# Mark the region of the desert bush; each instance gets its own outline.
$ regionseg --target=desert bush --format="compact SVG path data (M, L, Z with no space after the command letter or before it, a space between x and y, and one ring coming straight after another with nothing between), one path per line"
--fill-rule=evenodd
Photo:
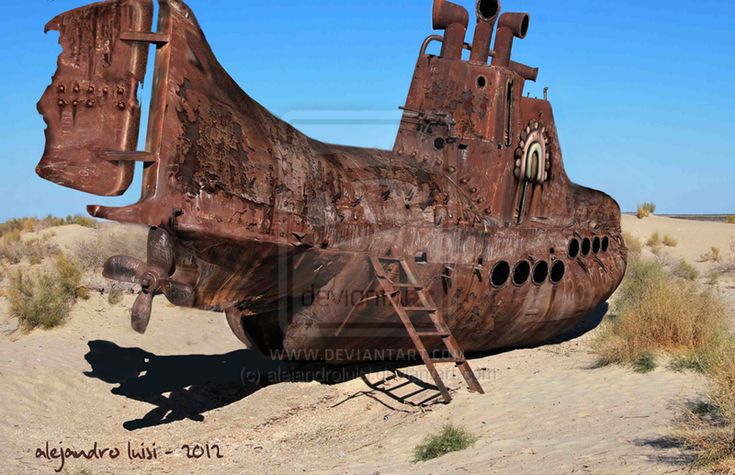
M701 255L700 259L705 262L721 262L722 258L720 247L712 246L709 251Z
M414 450L414 462L425 461L433 459L452 452L463 450L470 447L477 441L477 437L466 430L446 423L438 434L427 436L422 443L416 446Z
M657 366L656 359L654 354L649 352L643 352L632 364L634 370L639 373L648 373L653 371Z
M692 265L683 259L681 259L674 265L672 269L672 273L676 276L687 280L694 281L699 277L699 271Z
M687 409L683 415L677 435L685 447L696 452L696 464L700 467L708 467L717 472L732 473L735 469L735 345L730 344L714 358L708 368L707 373L710 378L710 387L707 399Z
M108 294L108 303L111 305L116 305L122 301L123 297L123 290L119 287L113 287Z
M674 238L667 234L668 235L665 235L662 241L663 244L668 247L675 247L678 245L678 241Z
M29 330L37 327L50 328L61 324L68 314L71 306L79 295L81 272L77 266L63 255L59 255L50 269L23 272L17 271L10 276L7 294L10 306L10 313L17 318L24 329Z
M656 209L656 205L651 202L645 202L637 206L636 215L638 219L642 219L649 216L654 213Z
M705 352L722 344L723 335L727 334L728 323L725 305L717 295L699 288L692 282L676 278L666 270L659 261L632 259L625 278L618 292L613 309L616 316L603 322L592 346L599 356L599 364L622 364L631 365L647 353L669 352L678 356L693 352Z
M5 234L0 241L0 259L5 259L11 264L19 264L23 259L27 259L29 263L36 265L41 263L44 258L55 254L59 251L57 247L48 243L46 239L34 239L22 241L20 237L20 231L14 230Z
M735 224L735 215L730 215L726 217L726 222L730 224Z
M129 226L113 225L101 227L95 235L78 243L72 253L78 261L83 270L91 270L97 272L101 270L107 258L114 255L127 255L146 260L147 228Z
M628 250L631 255L639 255L642 251L643 247L641 241L635 236L628 232L623 232L623 238L626 246Z
M646 245L650 247L658 246L661 242L661 238L659 232L656 232L652 233L648 240L647 239Z
M9 233L14 232L29 232L36 231L52 227L73 224L89 227L96 227L97 221L89 217L78 215L70 215L64 218L49 215L41 219L34 217L30 217L14 218L0 224L0 236L4 236Z

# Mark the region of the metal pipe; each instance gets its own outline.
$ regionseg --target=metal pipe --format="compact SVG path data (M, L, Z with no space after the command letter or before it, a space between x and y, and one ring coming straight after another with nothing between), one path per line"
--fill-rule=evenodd
M520 39L524 39L528 31L529 23L530 19L528 13L504 13L500 18L498 24L494 50L495 54L491 65L496 66L509 67L514 36Z
M435 0L433 6L433 29L445 29L444 41L443 41L440 57L448 59L461 59L462 52L467 28L469 21L469 15L466 9L461 6L445 0Z
M510 61L509 67L512 71L516 73L522 77L526 80L534 81L535 82L538 76L539 68L533 68L524 64L513 61Z
M494 28L500 9L500 3L496 0L477 0L477 21L472 46L472 52L470 57L470 61L486 64L488 60L491 41Z

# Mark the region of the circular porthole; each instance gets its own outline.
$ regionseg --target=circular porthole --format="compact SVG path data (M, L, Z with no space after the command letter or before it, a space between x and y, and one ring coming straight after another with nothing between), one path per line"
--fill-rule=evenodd
M534 266L533 271L533 280L534 284L539 285L543 284L546 280L549 274L549 264L545 261L540 261Z
M565 274L565 265L563 261L557 259L552 265L550 275L550 281L554 284L558 284L563 278Z
M580 241L575 238L574 238L570 240L568 250L568 256L573 259L577 258L579 254L580 250Z
M487 81L485 77L483 76L479 76L477 79L477 84L478 88L482 89L483 87L484 89L487 84Z
M510 276L511 270L509 263L505 261L500 261L496 263L492 270L490 279L491 283L494 287L501 287L506 284Z
M513 282L516 286L520 286L526 283L530 276L531 267L528 261L523 260L517 263L513 271Z
M581 252L583 256L587 256L590 254L591 248L591 242L589 238L584 238L582 242L581 248Z
M602 240L601 247L601 249L603 253L607 252L609 248L609 237L605 236Z
M595 237L592 242L592 250L594 254L598 254L600 252L601 246L601 241L599 237Z

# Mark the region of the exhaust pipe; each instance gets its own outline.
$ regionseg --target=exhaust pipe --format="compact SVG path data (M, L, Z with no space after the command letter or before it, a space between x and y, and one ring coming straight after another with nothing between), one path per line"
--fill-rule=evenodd
M477 12L477 21L472 46L470 61L487 64L494 27L496 21L500 10L500 3L496 0L478 0L476 8Z
M493 66L509 67L514 36L520 39L524 39L528 31L529 23L530 19L528 13L504 13L499 19L495 44L495 54L492 61Z
M466 9L461 6L445 0L434 0L432 17L433 21L433 28L437 30L445 30L444 41L443 40L440 56L447 59L461 59L462 52L467 28L469 21L469 15Z

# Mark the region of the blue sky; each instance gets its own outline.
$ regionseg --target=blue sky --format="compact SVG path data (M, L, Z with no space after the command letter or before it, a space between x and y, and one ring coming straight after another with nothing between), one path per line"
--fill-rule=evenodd
M655 201L663 213L735 213L735 153L731 144L735 136L735 91L732 81L735 65L735 2L704 0L694 3L675 0L596 2L585 0L505 0L503 11L528 11L531 15L530 33L514 47L514 59L540 68L539 82L526 89L536 96L549 85L568 175L576 182L609 192L628 211L641 201ZM391 148L398 124L398 107L404 103L420 43L431 31L431 0L311 1L190 0L190 2L219 60L247 92L277 115L291 121L315 138L338 143ZM121 204L136 202L140 188L134 185L123 198L105 199L62 188L37 177L33 170L42 153L44 125L34 106L52 76L59 48L55 34L43 35L43 25L56 14L83 4L68 0L30 0L23 2L4 2L0 86L3 108L0 118L0 195L0 221L12 216L83 213L86 203ZM473 13L471 0L460 1ZM309 123L312 118L322 119L319 124Z

